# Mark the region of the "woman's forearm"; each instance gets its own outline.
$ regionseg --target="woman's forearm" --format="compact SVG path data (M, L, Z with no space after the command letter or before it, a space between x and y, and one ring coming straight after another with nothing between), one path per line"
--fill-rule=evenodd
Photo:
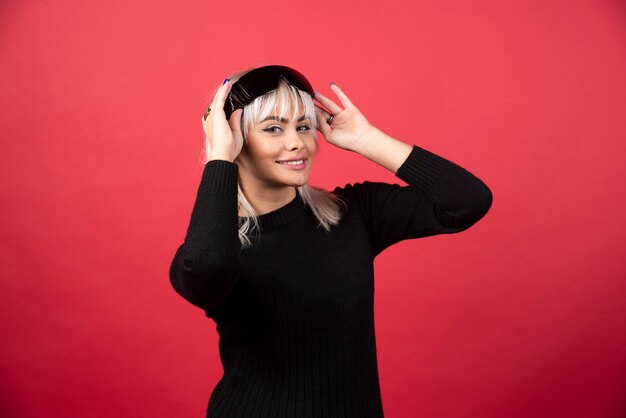
M411 152L413 146L396 139L388 135L373 126L369 131L360 138L355 145L353 151L393 172L395 174L400 166L403 164Z

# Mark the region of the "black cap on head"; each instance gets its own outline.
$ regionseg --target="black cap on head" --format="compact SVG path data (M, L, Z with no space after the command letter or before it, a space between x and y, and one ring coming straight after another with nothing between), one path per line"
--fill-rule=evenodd
M299 72L289 67L274 65L257 68L246 73L242 76L233 84L225 103L224 108L226 118L229 119L233 112L249 104L255 99L277 88L281 78L296 88L309 94L314 97L315 93L309 81Z

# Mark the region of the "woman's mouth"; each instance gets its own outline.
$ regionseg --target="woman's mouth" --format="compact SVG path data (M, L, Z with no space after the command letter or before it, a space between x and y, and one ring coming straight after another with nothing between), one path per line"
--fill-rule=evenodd
M297 170L301 170L305 168L307 159L291 159L289 160L282 160L276 161L278 164L288 169Z

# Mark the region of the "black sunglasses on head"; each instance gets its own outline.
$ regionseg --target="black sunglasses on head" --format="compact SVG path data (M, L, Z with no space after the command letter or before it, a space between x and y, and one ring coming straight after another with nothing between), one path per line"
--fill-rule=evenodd
M314 97L315 93L311 84L301 73L289 67L274 65L257 68L243 75L233 84L225 103L224 108L226 119L229 119L233 112L249 104L255 99L277 88L280 80L283 79L296 88L309 94Z

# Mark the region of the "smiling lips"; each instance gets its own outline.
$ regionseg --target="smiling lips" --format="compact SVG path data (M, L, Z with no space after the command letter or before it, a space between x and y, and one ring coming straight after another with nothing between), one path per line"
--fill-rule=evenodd
M299 159L280 160L276 161L279 165L280 165L286 168L296 170L301 170L305 168L307 159L305 158L301 158Z

